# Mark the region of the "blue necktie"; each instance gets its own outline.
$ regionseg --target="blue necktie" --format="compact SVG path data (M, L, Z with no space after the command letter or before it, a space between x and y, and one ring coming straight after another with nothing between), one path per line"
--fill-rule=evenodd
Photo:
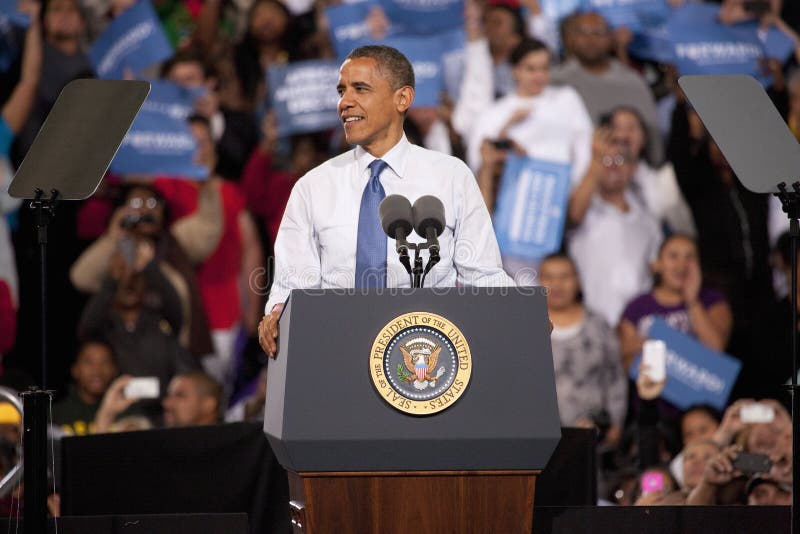
M387 237L381 226L378 213L378 206L385 197L385 192L380 180L380 174L388 165L384 160L376 159L369 166L371 172L369 180L363 192L360 207L358 226L356 258L355 283L356 288L386 287L386 273Z

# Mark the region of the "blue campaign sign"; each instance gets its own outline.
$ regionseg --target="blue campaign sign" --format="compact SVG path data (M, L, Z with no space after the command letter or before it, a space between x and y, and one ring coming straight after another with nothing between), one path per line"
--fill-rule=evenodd
M587 11L595 11L600 13L612 27L626 26L633 31L637 31L643 28L655 26L664 22L670 14L670 7L665 0L583 0L582 10Z
M452 101L456 102L460 95L461 82L463 78L465 57L466 35L462 28L441 35L442 51L442 55L441 59L442 63L444 82L444 88Z
M571 165L562 163L549 162L526 157L513 155L508 157L500 185L493 221L498 242L503 255L529 260L537 260L559 249L563 234L571 176Z
M124 140L111 165L112 172L123 175L165 175L196 179L206 179L209 174L209 169L194 164L197 146L186 120L193 110L193 102L198 94L168 82L154 80L151 84L151 91Z
M336 89L339 73L339 63L334 60L308 60L270 67L267 71L270 105L277 118L279 136L322 131L339 126L339 118L337 113L338 95Z
M628 48L629 53L633 56L643 60L648 60L666 64L673 64L675 60L673 47L670 40L667 26L665 24L651 28L644 28L635 33L633 39Z
M126 10L112 22L103 34L95 42L88 53L96 73L100 78L113 79L123 79L125 69L130 69L135 74L152 65L172 57L173 51L160 22L149 0L140 0L137 4Z
M0 0L0 22L6 22L9 24L23 28L27 28L30 24L30 19L29 15L18 10L19 0Z
M733 357L710 349L696 340L674 329L661 319L655 319L649 331L649 338L663 340L667 346L666 363L666 382L662 396L677 407L685 410L689 406L699 404L709 404L720 410L724 409L733 386L741 369L741 362ZM635 380L637 376L641 354L635 360L631 368L631 377Z
M440 37L398 37L386 39L385 44L396 48L408 58L412 65L415 77L415 93L413 107L437 107L441 100L440 96L444 86L444 77L442 65L443 43Z
M539 4L543 15L547 18L554 21L558 21L564 17L582 8L583 4L583 0L539 0Z
M708 74L743 74L759 77L761 73L760 61L763 56L763 46L756 35L750 35L720 24L687 24L671 21L668 25L669 37L673 46L676 67L681 75Z
M354 48L368 43L372 40L366 20L370 10L374 4L370 2L343 4L326 8L325 12L329 23L329 34L337 56L341 61Z
M463 15L464 5L463 0L377 0L383 8L392 25L397 27L398 33L413 34L432 34L444 31L453 30L463 27Z

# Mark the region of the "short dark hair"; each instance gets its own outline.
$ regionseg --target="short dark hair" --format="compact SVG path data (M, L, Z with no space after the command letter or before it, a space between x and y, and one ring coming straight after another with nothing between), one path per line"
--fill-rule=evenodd
M112 345L104 337L88 337L81 340L73 363L78 361L88 347L95 345L105 347L108 351L112 362L115 366L117 365L116 356Z
M515 66L525 58L528 54L544 50L549 54L549 50L545 43L535 38L523 38L519 44L513 49L509 57L510 63Z
M643 134L643 145L640 151L636 156L651 165L649 154L649 149L651 142L650 138L651 136L646 122L641 112L635 107L627 105L622 105L614 108L600 117L599 126L611 127L615 116L619 113L627 113L633 116L639 124Z
M707 415L712 419L718 423L721 423L722 417L719 411L714 407L712 405L703 403L704 404L694 404L688 407L681 416L681 423L688 414L695 412L699 413L703 413Z
M202 370L194 370L177 374L175 378L180 377L192 380L201 396L208 397L212 397L216 402L218 411L222 405L222 397L223 391L221 385L213 378Z
M394 91L405 86L409 86L415 89L415 78L413 68L409 60L398 50L392 47L381 45L368 45L355 48L349 53L345 59L368 58L374 59L377 63L379 69L383 75L390 83Z
M177 52L160 66L159 74L162 79L167 78L171 71L177 64L184 63L199 63L206 79L217 76L215 70L208 62L203 54L196 50L189 48L190 49L181 50Z

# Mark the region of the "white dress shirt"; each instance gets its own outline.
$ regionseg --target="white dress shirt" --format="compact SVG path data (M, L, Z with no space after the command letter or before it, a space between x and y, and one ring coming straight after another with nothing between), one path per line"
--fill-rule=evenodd
M522 97L515 94L509 94L493 103L480 115L468 137L467 160L471 168L477 172L481 164L480 148L483 140L494 140L512 115L519 109L531 109L529 116L507 129L507 136L525 150L528 156L542 160L570 164L573 185L579 183L587 169L591 158L591 142L594 129L589 115L581 98L575 90L569 87L547 86L539 95L532 97Z
M617 207L606 202L596 195L592 200L589 208L581 224L568 234L568 251L576 265L586 306L602 315L609 325L616 326L627 303L637 296L648 291L653 283L649 263L655 260L662 238L660 227L655 219L635 198L632 193L626 192L629 208L627 212L620 211Z
M268 313L275 304L284 302L293 288L354 288L358 220L362 195L369 178L368 166L375 158L359 146L328 161L309 172L296 183L289 198L275 243L275 276L266 307ZM515 284L502 268L499 250L489 214L474 177L465 164L456 158L411 144L404 137L382 158L388 165L380 177L386 195L399 194L406 196L412 204L421 196L433 195L442 200L445 210L446 228L439 238L441 260L426 277L425 287L452 287L457 285L488 286L510 286ZM399 261L394 240L387 237L387 287L411 287L409 275ZM409 238L410 243L425 241L414 233ZM427 250L422 257L427 264Z

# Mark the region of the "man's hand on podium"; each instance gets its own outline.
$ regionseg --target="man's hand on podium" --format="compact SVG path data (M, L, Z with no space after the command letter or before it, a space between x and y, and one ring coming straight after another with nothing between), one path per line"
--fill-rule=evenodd
M273 359L276 357L277 349L278 325L278 319L283 308L283 304L277 304L270 313L264 316L258 327L259 342L261 347L268 356Z

